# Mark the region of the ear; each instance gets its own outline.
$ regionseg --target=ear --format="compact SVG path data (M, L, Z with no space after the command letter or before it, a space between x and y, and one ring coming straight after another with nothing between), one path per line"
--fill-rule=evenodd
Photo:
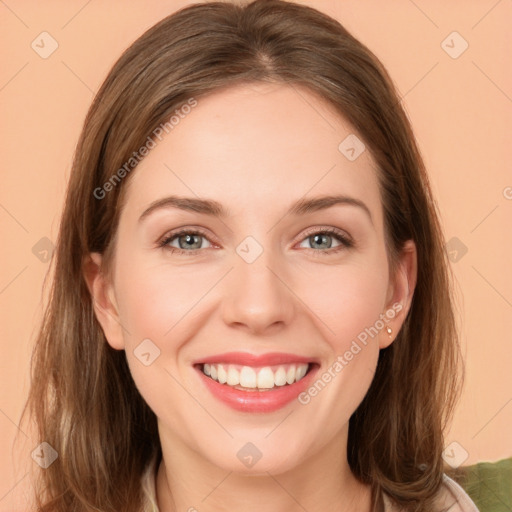
M90 293L94 311L109 344L113 348L119 350L124 349L124 340L113 287L108 281L102 270L102 255L99 253L90 253L86 258L83 265L83 274Z
M393 342L402 326L409 311L411 304L417 280L417 251L416 246L413 240L408 240L405 244L399 256L399 260L395 274L391 276L386 305L386 317L389 319L379 338L379 348L385 348ZM389 336L387 330L388 326L393 330Z

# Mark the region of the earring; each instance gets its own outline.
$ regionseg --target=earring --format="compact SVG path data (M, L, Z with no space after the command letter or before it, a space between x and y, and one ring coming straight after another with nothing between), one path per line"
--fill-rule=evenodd
M392 330L388 325L387 329L386 329L389 336L390 337L391 337L392 331Z

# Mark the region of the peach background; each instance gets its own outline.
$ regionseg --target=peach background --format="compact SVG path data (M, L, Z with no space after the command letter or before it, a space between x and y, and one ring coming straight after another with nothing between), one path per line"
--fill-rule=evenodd
M512 276L510 264L511 243L512 179L510 164L512 101L512 78L510 69L512 2L489 0L445 3L441 0L347 1L303 1L337 18L382 60L398 87L420 145L440 207L447 241L456 236L469 251L452 265L459 284L460 331L467 365L466 387L447 438L447 446L456 440L455 455L469 454L464 464L496 460L512 456L512 388L511 384ZM41 288L48 265L33 254L32 247L44 237L55 240L74 147L92 97L121 51L156 22L189 1L63 1L7 0L0 4L0 40L5 50L0 75L0 94L2 161L0 199L0 219L2 234L0 292L1 322L1 354L0 444L3 456L0 471L0 511L20 509L24 494L29 488L28 472L34 464L29 454L38 444L32 432L18 430L19 417L29 386L29 359L41 311ZM44 60L30 46L42 31L48 31L60 44L56 52ZM470 44L467 50L455 60L444 51L440 43L455 30ZM13 447L16 433L21 441Z

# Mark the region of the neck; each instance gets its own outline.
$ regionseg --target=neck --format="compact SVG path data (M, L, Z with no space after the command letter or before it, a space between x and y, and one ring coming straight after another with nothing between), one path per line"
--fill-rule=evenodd
M352 474L346 458L347 429L339 438L326 445L318 452L304 460L292 469L278 474L267 471L256 474L241 473L216 466L183 444L174 443L170 446L162 442L163 458L158 470L156 481L157 500L160 512L220 512L236 510L247 512L258 512L262 510L271 510L275 512L318 512L328 510L335 510L341 512L369 512L371 508L371 486L360 483Z

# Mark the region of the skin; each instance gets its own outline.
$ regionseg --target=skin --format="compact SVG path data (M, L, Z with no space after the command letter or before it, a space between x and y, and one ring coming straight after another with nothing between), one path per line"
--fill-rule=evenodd
M202 512L235 510L280 512L340 510L370 511L370 488L354 479L346 458L349 418L363 399L371 383L380 350L393 342L409 310L416 279L416 248L411 240L405 245L396 274L390 276L384 235L383 212L374 162L368 150L351 162L337 148L347 135L357 132L325 102L305 90L280 84L235 86L200 99L197 106L148 154L131 175L120 221L111 282L100 272L101 254L92 253L85 273L98 317L110 346L125 351L135 384L157 417L164 458L157 474L157 499L161 512L186 511L193 507ZM391 337L383 328L307 406L294 401L274 413L236 412L210 394L191 364L199 358L229 351L244 351L256 354L278 351L310 356L321 361L320 375L348 350L359 333L376 322L394 304L400 304L403 310L386 324L393 328ZM156 211L139 223L139 216L153 201L171 195L215 199L231 212L225 219L173 208ZM342 205L300 216L285 214L295 200L337 193L363 200L371 213L371 220L361 207ZM176 254L158 246L158 241L180 227L203 228L208 237L198 239L195 254ZM330 254L342 244L335 237L315 242L307 229L334 227L353 238L355 245ZM160 348L160 356L149 366L142 365L133 351L147 337ZM236 248L248 235L257 240L264 252L250 264L236 253ZM236 454L250 440L263 455L252 468L246 468ZM179 249L179 237L169 244Z

